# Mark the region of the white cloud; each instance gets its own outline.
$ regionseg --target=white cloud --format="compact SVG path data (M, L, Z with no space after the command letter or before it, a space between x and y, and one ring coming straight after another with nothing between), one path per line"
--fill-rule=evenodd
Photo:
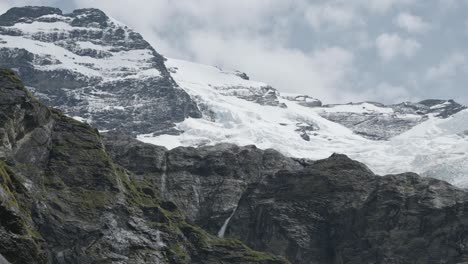
M306 9L305 14L305 18L313 28L317 31L325 29L340 29L349 27L355 25L363 25L364 23L362 17L357 14L354 10L350 8L337 5L324 4L322 5L311 5Z
M169 56L185 57L187 48L186 35L195 30L204 31L215 31L227 35L235 33L246 33L254 36L267 32L273 36L275 41L283 42L288 40L285 36L289 31L290 26L284 24L289 22L287 18L294 16L295 12L303 12L293 1L285 0L258 0L254 1L248 0L230 1L208 0L179 0L175 1L159 0L143 0L121 1L115 0L74 0L77 7L91 7L100 8L110 15L117 18L123 22L136 29L150 42L155 45L157 50ZM298 13L298 18L302 13Z
M9 5L3 2L0 2L0 14L2 14L6 12L10 7Z
M364 94L367 100L377 100L377 101L391 104L392 103L396 103L408 101L414 101L418 99L412 97L406 87L399 85L395 85L385 82L380 82L377 86L367 90Z
M437 65L432 67L428 69L425 76L427 80L432 81L443 80L457 75L461 69L467 67L467 61L466 56L460 53L454 53L445 59Z
M267 81L275 87L283 91L307 93L328 101L336 101L339 87L344 83L347 76L352 70L354 55L347 50L337 47L326 48L307 53L294 49L288 49L271 44L268 39L243 35L222 36L212 32L193 32L189 39L191 49L196 60L207 64L216 65L226 68L238 68L249 73L253 79Z
M428 31L430 27L429 23L425 22L421 17L404 12L402 13L401 13L394 19L394 23L401 28L406 30L411 33L422 33Z
M421 44L417 41L413 39L406 39L401 37L397 34L394 33L392 34L385 33L380 35L376 40L376 44L378 55L385 61L389 61L399 56L411 57L421 48Z
M459 0L438 0L439 4L440 7L442 11L446 11L451 10L458 7L461 1Z
M365 50L366 49L372 48L374 45L374 41L369 35L366 31L359 31L361 32L357 32L354 34L357 40L356 47L356 48Z
M384 13L392 9L393 8L400 6L410 5L416 2L415 0L363 0L364 3L368 9L374 12L380 13Z
M174 25L194 27L207 26L211 28L226 29L237 29L248 25L250 29L257 30L265 27L271 22L267 19L276 14L290 9L294 6L290 1L284 0L258 0L254 1L246 0L230 1L208 0L202 0L198 1L188 0L169 1L165 0L154 0L150 1L144 0L120 1L116 4L117 0L73 0L80 7L86 6L102 8L110 13L125 17L129 17L133 21L140 23L147 23L149 18L157 24L152 25L158 29ZM138 16L129 16L129 14L138 14Z

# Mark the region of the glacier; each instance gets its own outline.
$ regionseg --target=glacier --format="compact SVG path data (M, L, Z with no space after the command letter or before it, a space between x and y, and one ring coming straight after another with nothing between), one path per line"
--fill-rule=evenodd
M167 59L166 64L174 79L197 103L205 108L202 118L189 118L177 124L176 128L182 132L180 135L162 135L142 134L137 137L141 141L166 147L170 149L180 146L196 146L213 145L219 143L233 143L239 145L255 145L262 149L273 148L288 156L315 160L325 158L334 153L342 153L362 162L379 174L395 174L409 171L444 180L461 187L468 187L468 110L463 110L447 118L439 118L436 113L430 113L418 124L404 132L387 140L373 140L363 137L344 126L324 118L322 113L367 113L394 114L394 109L378 104L366 102L356 104L306 107L299 101L292 101L290 93L283 96L277 91L277 100L288 107L263 105L251 100L240 98L238 94L246 95L253 90L259 91L263 87L269 87L267 84L243 79L233 71L224 71L218 68L175 59ZM306 141L300 134L300 126L317 128L308 132L310 140ZM397 117L412 120L420 118L412 113L406 114L399 113ZM440 109L444 105L436 105L431 109Z

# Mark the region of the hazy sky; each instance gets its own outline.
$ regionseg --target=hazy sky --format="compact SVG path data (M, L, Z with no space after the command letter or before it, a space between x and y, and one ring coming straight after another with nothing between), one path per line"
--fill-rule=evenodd
M468 0L262 0L84 0L0 0L0 13L12 6L31 5L47 5L59 7L68 12L75 8L93 7L102 9L116 19L129 25L144 35L160 53L168 57L184 59L247 72L251 78L269 83L280 91L304 93L320 98L326 103L371 100L389 103L430 98L454 99L468 105Z

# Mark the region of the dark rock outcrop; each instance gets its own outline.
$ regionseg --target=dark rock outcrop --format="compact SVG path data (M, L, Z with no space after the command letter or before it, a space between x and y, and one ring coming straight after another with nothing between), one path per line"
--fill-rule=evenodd
M221 227L224 221L235 209L243 194L251 184L260 182L265 175L272 175L281 170L295 170L301 168L300 164L285 157L275 150L261 150L253 146L240 147L230 144L222 144L214 146L195 148L187 148L181 147L169 151L165 148L142 143L131 138L112 134L104 134L104 141L107 149L114 160L119 164L147 181L153 182L160 187L159 191L164 198L175 202L186 214L189 219L216 234Z
M287 263L271 255L252 250L237 240L217 238L189 222L175 204L161 199L157 186L115 164L108 154L96 129L65 116L61 112L47 107L32 97L12 71L0 69L0 262L21 263L221 263Z
M418 104L423 105L429 108L428 113L435 113L435 115L439 117L446 118L463 110L467 108L467 107L459 104L453 100L452 99L448 100L428 99L429 100L424 100L418 103Z
M252 188L243 196L236 214L232 219L227 235L239 238L254 247L278 253L287 257L292 263L461 263L467 260L468 254L465 250L468 219L466 210L468 199L467 193L441 181L420 177L414 174L395 175L380 177L374 175L364 166L343 156L336 155L326 160L319 161L299 172L281 172Z
M320 107L322 106L322 102L319 100L315 98L313 98L307 95L282 95L281 97L287 100L296 102L300 105L307 107Z
M0 26L12 26L16 23L29 20L27 19L34 19L43 16L48 15L52 15L56 14L58 15L62 15L62 11L60 9L51 7L36 7L28 6L26 7L14 7L9 10L4 14L0 16Z
M114 135L105 135L105 143L115 161L148 181L162 182L160 191L187 213L189 219L201 225L215 235L239 239L253 248L283 255L293 263L460 263L468 261L468 193L445 182L408 173L399 175L377 176L364 165L337 153L325 160L314 161L290 159L272 150L259 150L252 146L242 147L231 145L221 145L199 148L178 148L170 150Z

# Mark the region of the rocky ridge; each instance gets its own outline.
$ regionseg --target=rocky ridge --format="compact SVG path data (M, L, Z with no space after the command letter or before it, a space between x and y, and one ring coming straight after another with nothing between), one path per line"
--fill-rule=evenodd
M30 95L16 75L11 71L0 69L0 259L7 263L194 263L287 263L277 257L252 250L237 240L216 238L190 223L174 203L162 199L158 187L114 163L107 152L96 129L65 116L59 111L47 107Z
M442 119L448 118L461 111L468 108L452 100L425 100L417 103L406 102L392 105L386 105L374 102L356 103L352 103L345 105L325 105L324 108L319 110L319 114L323 117L334 122L341 124L355 132L355 133L372 140L388 140L405 132L423 122L428 120L430 115ZM347 111L346 106L359 107L363 110L357 111ZM377 109L368 109L369 105L376 107ZM333 110L337 108L344 108L341 110Z

